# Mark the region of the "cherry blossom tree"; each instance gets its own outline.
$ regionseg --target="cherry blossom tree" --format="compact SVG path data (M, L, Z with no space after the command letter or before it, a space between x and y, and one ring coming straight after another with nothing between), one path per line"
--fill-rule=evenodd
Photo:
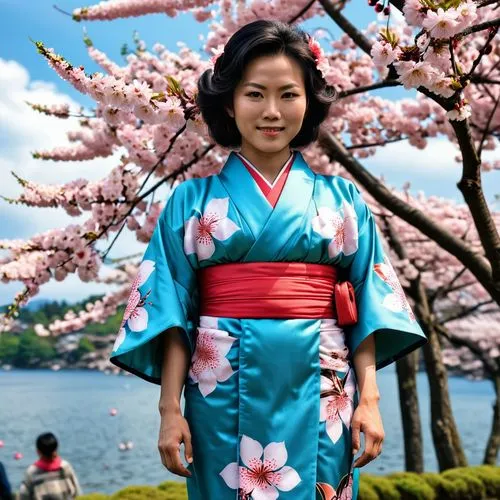
M5 255L0 261L0 277L4 283L20 281L23 285L3 319L3 329L8 329L18 311L50 279L62 281L70 274L77 274L82 281L95 280L124 229L135 234L138 241L148 242L164 202L154 201L154 194L164 185L175 186L186 179L217 173L228 152L213 142L196 106L197 78L210 67L233 31L258 18L271 18L295 24L319 15L340 27L344 34L331 42L326 53L318 47L319 70L340 95L322 127L319 141L302 151L310 166L317 172L343 175L355 181L384 215L379 222L403 272L411 274L405 288L431 341L424 351L435 411L440 415L433 430L441 469L465 462L447 399L448 392L440 340L444 335L453 346L463 338L483 356L492 333L486 332L481 340L470 330L477 320L488 322L482 301L500 305L500 239L498 235L498 219L486 202L481 183L482 174L500 168L500 161L482 161L483 152L497 148L500 123L499 100L500 49L496 35L500 22L495 2L467 0L390 0L369 0L375 11L386 15L383 28L375 21L362 31L345 16L343 0L252 0L235 4L230 0L114 0L74 10L74 21L97 21L161 13L173 18L180 12L191 12L198 22L212 21L203 56L183 45L176 54L158 43L150 50L138 39L135 52L128 54L125 67L112 61L85 37L89 56L103 71L88 75L83 66L73 65L54 50L37 41L36 49L66 82L95 101L95 108L86 112L48 104L29 103L33 110L57 119L76 120L75 129L67 135L70 145L33 153L36 159L66 162L110 158L109 172L96 183L81 178L62 185L43 185L18 177L20 196L6 201L33 207L61 207L71 216L85 216L85 222L35 235L27 240L0 240ZM361 163L389 142L405 141L410 148L424 149L431 137L444 137L457 146L457 164L462 166L462 178L458 185L466 202L462 208L452 207L445 201L411 198L408 193L390 189ZM133 264L122 264L107 278L119 287L78 314L72 313L47 328L54 335L77 330L94 321L105 321L128 297L127 279L138 274ZM398 86L417 91L417 97L394 101L375 95L378 89ZM421 262L423 242L432 248L433 262ZM475 238L461 237L457 230L465 219ZM406 367L406 379L412 379L411 356L397 364ZM447 212L450 224L442 222L445 210L465 212L463 220ZM462 301L469 312L458 318L453 317ZM445 360L456 359L458 350L446 351ZM436 428L441 417L448 425L444 432ZM399 244L394 235L413 235ZM122 158L111 161L117 151ZM443 265L451 258L454 265Z

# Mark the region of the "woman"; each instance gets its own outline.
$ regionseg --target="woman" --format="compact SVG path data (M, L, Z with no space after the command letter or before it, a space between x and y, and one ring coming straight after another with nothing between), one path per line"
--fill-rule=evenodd
M323 62L318 44L300 30L278 22L262 20L244 26L230 38L212 70L207 70L198 81L198 104L214 141L232 150L219 175L185 181L175 189L159 219L139 270L111 360L116 365L161 386L159 448L163 464L172 472L186 477L190 500L357 498L359 468L380 454L384 433L379 411L375 371L426 342L380 242L373 216L353 183L337 176L314 175L298 149L316 140L320 123L326 118L334 96L320 72ZM365 451L353 464L353 456L360 447L360 430L365 436ZM182 464L178 446L184 442L187 467ZM180 407L180 394L184 385L185 406L183 418Z

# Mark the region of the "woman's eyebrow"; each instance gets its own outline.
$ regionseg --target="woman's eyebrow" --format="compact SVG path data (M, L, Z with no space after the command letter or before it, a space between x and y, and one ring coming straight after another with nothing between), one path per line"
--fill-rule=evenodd
M247 82L249 83L245 83L244 86L254 86L261 89L265 89L267 88L263 85L253 82ZM298 86L296 83L290 83L279 88L279 90L286 90L286 89Z

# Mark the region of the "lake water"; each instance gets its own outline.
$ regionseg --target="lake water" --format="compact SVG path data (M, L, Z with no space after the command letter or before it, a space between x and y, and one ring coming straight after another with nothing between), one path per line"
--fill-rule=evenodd
M108 376L100 372L78 371L0 371L0 440L4 441L4 447L0 449L0 460L4 463L13 488L17 489L27 466L37 459L34 442L38 434L50 431L59 439L61 455L73 464L85 493L96 491L110 493L130 484L156 484L169 479L184 480L171 474L161 463L157 449L158 433L160 420L158 410L159 387L132 376ZM494 398L492 383L486 381L471 381L460 378L449 378L453 409L470 464L481 463L491 423ZM360 471L383 474L404 469L404 453L395 369L392 365L379 371L377 379L381 395L380 405L386 435L382 455ZM428 471L437 471L437 465L431 440L428 387L425 373L420 373L417 378L424 437L425 464ZM135 444L132 450L119 451L118 443L129 440ZM17 462L12 456L19 451L25 456ZM109 408L118 408L117 416L109 416Z

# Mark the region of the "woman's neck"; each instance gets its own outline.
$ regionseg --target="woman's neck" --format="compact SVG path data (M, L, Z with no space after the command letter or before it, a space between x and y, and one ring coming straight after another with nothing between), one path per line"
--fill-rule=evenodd
M240 152L262 175L262 176L272 184L291 154L291 150L288 148L276 153L264 153L242 146Z

